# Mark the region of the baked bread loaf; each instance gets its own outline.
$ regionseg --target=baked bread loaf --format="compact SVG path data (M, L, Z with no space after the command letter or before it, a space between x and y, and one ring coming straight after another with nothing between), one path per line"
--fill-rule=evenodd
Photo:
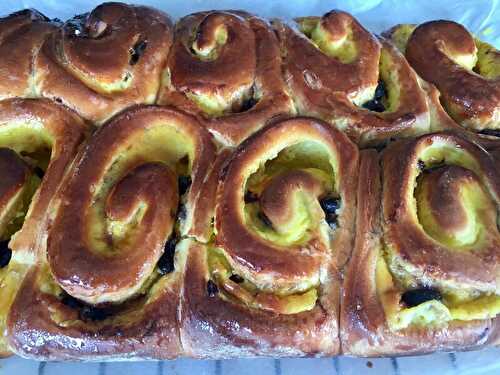
M279 43L271 27L265 20L241 11L213 11L192 14L181 19L176 26L174 42L163 77L162 86L158 103L172 105L197 115L219 142L231 146L239 143L268 122L271 118L284 114L293 114L295 110L281 73L281 60Z
M500 310L499 275L500 237L497 225L500 191L500 177L491 156L479 146L457 135L445 133L436 133L413 140L403 140L391 144L379 158L375 152L370 150L363 152L361 164L358 204L356 243L346 274L341 315L342 342L344 353L363 356L422 353L438 350L468 349L485 345L498 335L498 314Z
M416 25L399 25L380 37L369 32L351 15L335 10L320 17L303 17L290 22L268 21L240 10L206 11L182 17L174 27L168 15L149 7L105 2L90 12L62 23L30 9L0 19L0 258L0 355L15 354L40 360L170 359L182 356L209 358L358 355L363 356L407 355L442 350L463 350L500 344L500 237L498 213L500 209L499 68L498 50L470 35L462 26L446 20Z
M2 57L0 60L0 71L2 75L0 82L0 99L20 97L32 97L36 96L35 80L33 64L33 61L45 39L51 33L56 31L57 27L57 22L52 22L43 15L35 10L29 9L20 11L0 19L0 53Z
M204 180L212 165L215 154L215 147L209 134L194 118L171 109L154 107L135 107L123 113L97 131L79 155L54 206L53 221L47 242L47 255L28 270L28 276L11 309L8 324L10 345L22 356L40 359L55 359L172 358L181 354L177 325L177 315L186 249L183 239L189 237L202 240L205 225L209 225L211 212L203 202Z
M185 278L180 310L180 324L181 340L187 355L195 357L222 358L261 355L283 356L332 355L339 353L338 326L340 271L350 254L354 225L355 189L357 182L358 150L345 135L319 120L299 117L272 124L251 136L236 149L221 171L216 200L214 238L207 244L193 244L188 252Z
M80 118L64 108L44 99L7 99L0 102L0 291L0 299L2 303L0 310L0 355L7 355L9 351L5 336L6 321L10 306L28 270L35 265L45 256L46 248L45 244L50 221L50 209L52 200L57 191L66 172L87 132L88 128Z
M471 35L462 25L452 21L438 20L424 23L420 25L402 24L394 27L384 34L391 39L406 56L410 64L422 78L436 86L440 93L442 102L447 111L454 120L466 128L487 136L500 136L500 53L496 48Z
M293 24L287 24L277 21L275 25L281 41L284 58L284 73L299 113L322 118L343 131L362 146L377 145L382 144L391 137L408 137L432 131L429 110L424 90L420 87L417 76L410 67L402 54L388 41L372 34L361 26L357 20L345 12L333 11L319 17L307 17L296 19Z
M34 62L36 91L39 95L50 98L66 105L87 119L99 124L116 113L131 105L144 103L151 104L155 102L160 83L160 76L172 42L172 25L170 19L163 13L152 8L115 3L106 3L94 9L91 13L80 15L66 22L57 32L50 35L44 43Z

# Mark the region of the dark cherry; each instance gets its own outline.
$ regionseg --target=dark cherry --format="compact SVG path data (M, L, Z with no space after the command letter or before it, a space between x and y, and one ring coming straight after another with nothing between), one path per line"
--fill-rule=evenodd
M259 196L257 194L250 191L246 191L244 198L245 203L253 203L258 201L259 200Z
M362 107L371 111L377 112L381 112L385 111L385 107L382 102L382 99L387 95L386 88L384 82L380 80L377 85L373 99L363 104Z
M76 309L81 309L84 305L82 302L77 299L66 293L63 293L61 297L61 303L71 308Z
M175 237L171 237L165 244L164 251L158 262L158 271L162 276L167 274L173 272L175 268L174 265L175 250L177 242L177 240Z
M441 301L442 297L441 293L437 289L426 287L415 289L407 291L402 295L401 299L407 307L413 307L421 304L428 301L432 300L436 300Z
M7 240L5 241L1 241L0 244L0 268L3 268L8 265L11 259L12 255L12 250L8 247L9 241Z
M417 165L418 169L421 171L423 171L424 170L426 165L424 164L426 163L421 160L418 160Z
M272 228L273 225L270 219L261 211L259 211L258 216L259 220L266 226Z
M33 169L33 173L38 177L41 179L43 179L45 173L43 169L37 166Z
M238 284L242 283L243 281L244 283L244 280L240 275L236 274L232 274L229 279L234 282Z
M335 197L330 196L326 196L319 201L321 207L325 213L326 214L335 214L340 205L340 199Z
M99 321L103 320L110 316L111 314L110 310L109 309L91 306L89 305L85 305L81 308L80 313L80 317L82 320Z
M147 42L143 40L140 40L134 45L130 51L130 57L129 64L131 65L135 65L143 54L147 46Z
M185 205L181 203L178 208L177 215L181 220L182 220L186 219L187 215L186 209Z
M327 223L331 229L336 229L337 227L337 222L338 216L335 214L326 214L325 217L325 219Z
M189 188L192 182L192 181L190 176L180 176L178 179L178 185L179 193L180 195L184 195L187 191Z
M244 101L240 110L240 112L244 112L249 110L254 107L257 103L258 101L254 98L252 97Z
M211 280L208 280L207 285L207 295L210 297L215 297L218 293L218 288L216 284Z

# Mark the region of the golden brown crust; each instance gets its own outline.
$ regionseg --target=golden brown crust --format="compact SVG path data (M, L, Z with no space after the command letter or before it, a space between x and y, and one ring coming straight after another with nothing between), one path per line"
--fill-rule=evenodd
M187 356L218 358L261 355L280 356L329 355L338 353L338 305L339 269L349 256L352 242L354 194L357 178L357 149L343 134L320 121L307 118L295 118L274 123L257 132L238 147L221 171L215 214L215 241L206 245L194 244L189 251L181 303L180 322L181 339ZM256 165L263 166L299 144L316 144L321 145L338 164L334 172L342 209L338 212L336 231L328 230L330 239L325 242L318 229L325 224L323 212L311 214L319 216L320 223L309 229L309 238L294 245L283 246L261 236L248 216L244 219L240 210L244 205L255 204L245 191L252 184L250 176ZM273 174L276 167L269 166L270 176L264 184L259 206L269 215L267 219L278 234L284 227L289 218L279 215L284 208L266 201L266 195L287 188L290 196L281 200L282 205L292 207L292 196L299 191L308 195L313 202L309 208L313 212L321 197L329 191L318 194L318 174L310 170L322 162L312 162ZM318 298L307 310L286 311L285 301L277 296L281 290L299 290L310 282L317 288ZM232 269L234 284L223 279L223 271L213 266L222 256ZM244 291L246 282L253 283L258 291ZM227 293L236 293L229 298Z
M241 11L211 11L196 13L182 18L176 26L174 42L168 62L158 103L173 105L198 116L221 143L228 145L236 145L263 126L273 117L294 112L293 104L286 91L286 87L281 74L281 60L278 41L269 24L264 20ZM207 109L195 102L191 96L198 96L219 104L210 104ZM221 35L226 32L225 41Z
M293 315L282 315L260 310L253 310L240 304L230 302L217 297L210 297L207 293L207 282L210 278L207 266L207 245L194 244L189 250L180 310L180 331L185 355L198 358L231 358L261 356L281 357L300 356L318 356L333 355L339 353L339 342L337 338L338 324L336 315L337 304L336 291L332 290L327 293L328 305L317 304L313 310ZM330 276L333 280L328 281L338 286L338 272L333 272Z
M12 307L8 323L10 345L23 356L48 359L172 358L182 353L178 333L177 312L186 252L184 242L179 237L206 235L212 211L200 196L214 189L204 186L215 158L215 148L209 133L192 117L169 108L139 106L129 109L100 128L78 156L58 198L48 240L47 259L43 258L32 269Z
M136 104L151 104L155 102L160 83L160 78L172 41L172 23L166 14L148 7L128 5L121 3L105 3L94 9L91 13L78 16L66 23L45 41L35 61L35 81L37 93L63 103L74 110L85 118L97 123L101 123L126 107Z
M475 42L471 34L460 24L450 21L439 20L421 24L414 30L409 39L406 48L406 57L412 66L422 78L434 84L439 89L444 103L455 119L464 126L477 131L488 129L498 129L500 122L500 80L496 79L488 79L463 66L459 65L454 59L475 57L477 50Z
M434 216L441 235L446 235L448 231L457 236L465 224L452 222L462 217L462 222L469 220L465 215L460 190L463 185L472 181L484 185L498 206L500 199L500 177L497 173L489 155L475 145L455 135L435 134L392 145L384 154L383 163L384 183L383 190L385 237L400 257L422 271L430 277L476 285L491 290L495 290L499 272L500 238L497 233L486 240L486 244L475 246L475 253L472 258L469 252L458 251L438 243L423 230L420 223L414 221L412 202L405 198L409 191L413 191L415 174L423 151L436 143L447 143L473 156L477 163L472 171L463 167L460 163L454 164L448 160L435 160L434 163L443 163L445 166L429 173L425 181L419 181L434 185L428 196L420 197L428 202L430 214Z
M88 128L79 117L62 107L43 99L8 99L0 102L0 173L1 177L0 188L0 238L2 242L2 252L12 251L11 256L5 263L5 254L2 253L2 268L0 274L2 307L0 311L0 327L2 334L0 338L0 355L9 354L4 337L6 319L9 309L29 266L35 262L38 257L45 253L47 232L51 222L50 211L51 204L71 163L87 133Z
M412 326L396 331L390 329L387 320L386 313L380 298L376 278L377 260L383 256L382 248L389 225L398 223L396 216L391 218L387 216L394 214L389 203L391 194L395 194L399 190L398 186L407 183L409 176L404 172L413 166L408 159L417 154L418 146L442 139L452 139L477 157L482 167L487 166L486 176L491 176L491 165L486 154L476 146L456 136L448 134L424 136L417 140L399 141L384 152L383 159L373 150L367 150L362 153L359 179L356 240L355 248L346 270L342 296L340 321L342 349L345 354L361 356L405 355L426 353L438 350L465 350L482 346L493 340L498 334L498 318L491 319L464 321L452 320L445 326L431 328ZM448 272L454 267L453 263L435 263L436 258L429 257L416 245L404 248L406 254L421 256L426 259L430 270ZM408 234L398 239L411 238L411 228L402 224ZM473 256L469 256L465 264L470 264L476 262ZM462 263L461 272L467 272ZM391 186L397 177L396 186ZM406 204L400 200L402 206Z
M29 215L25 218L23 227L13 238L9 246L13 249L25 250L45 249L44 243L49 219L47 212L49 204L56 192L63 177L90 129L79 117L63 107L44 99L9 99L0 102L0 127L11 128L15 131L16 127L25 124L39 125L51 140L51 160L46 169L40 186L30 205ZM23 150L23 146L18 146L9 142L3 145L17 150L28 151Z
M293 26L277 22L276 27L281 41L285 75L299 113L320 117L346 132L350 138L361 145L379 144L391 137L418 135L430 131L429 112L424 93L418 84L417 77L404 58L391 43L382 38L377 38L366 30L349 14L338 11L332 11L321 17L308 17L297 19ZM389 90L389 107L377 112L360 107L371 100L379 80L383 80ZM330 55L338 52L328 52L329 45L340 42L355 45L354 56L335 57ZM392 86L398 87L399 95L394 93ZM347 51L347 47L339 53Z
M0 99L16 97L33 97L35 94L33 84L34 75L33 66L33 61L38 51L46 37L57 29L57 24L49 21L45 16L33 9L27 9L22 11L12 14L4 18L0 18L0 57L0 70L2 78L0 81Z

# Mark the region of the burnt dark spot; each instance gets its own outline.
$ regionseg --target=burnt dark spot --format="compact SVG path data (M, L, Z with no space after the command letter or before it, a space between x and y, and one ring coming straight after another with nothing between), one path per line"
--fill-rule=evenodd
M12 250L8 247L9 241L7 240L5 241L1 241L0 244L0 268L3 268L8 265L11 259L12 255Z
M144 53L144 50L145 52L147 46L147 42L143 40L139 40L130 50L130 56L129 65L133 65L137 64L140 58Z
M86 21L88 17L89 13L85 13L83 14L77 15L72 18L66 22L65 27L69 35L76 37L88 37L88 30L86 26Z
M186 193L190 186L192 182L192 180L190 176L180 176L178 179L178 185L179 193L180 195L184 195Z
M37 166L35 168L34 166L33 172L35 175L41 179L43 179L45 173L43 169Z
M273 226L273 225L270 219L261 211L259 211L259 212L257 215L260 221L266 226L272 228Z
M340 205L340 199L336 197L328 196L327 196L319 200L319 202L321 207L325 213L326 214L335 214Z
M418 160L417 164L417 168L421 171L423 171L425 168L425 162L421 160Z
M244 198L244 202L247 203L253 203L258 201L259 200L259 196L255 193L250 191L246 191Z
M244 112L249 110L255 106L258 102L255 98L252 97L244 101L240 109L240 112Z
M244 283L244 280L240 275L236 274L232 274L229 279L234 282L238 284L242 283L243 281Z
M94 321L101 321L107 318L111 315L111 311L107 308L97 307L89 305L85 305L81 308L80 313L80 318L81 320Z
M378 84L375 91L374 98L371 100L363 104L362 107L371 111L377 112L381 112L385 111L385 107L382 101L386 96L387 94L385 85L383 81L379 80Z
M490 136L499 137L500 137L500 129L484 129L479 132L479 134Z
M215 297L218 293L218 288L216 284L211 280L208 280L207 285L207 295L210 297Z
M441 301L442 299L442 295L437 289L425 287L420 288L407 291L402 295L401 299L404 304L408 307L413 307L421 304L428 301L432 300L436 300Z
M158 262L158 271L161 275L165 275L174 271L175 268L174 265L175 250L177 242L177 238L171 237L166 243L164 247L164 251Z

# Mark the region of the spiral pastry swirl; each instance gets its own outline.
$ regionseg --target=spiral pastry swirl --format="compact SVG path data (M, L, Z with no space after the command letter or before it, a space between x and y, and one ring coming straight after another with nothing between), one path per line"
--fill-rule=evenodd
M487 343L494 336L500 310L499 278L500 274L500 235L498 225L498 212L500 205L500 178L491 156L479 146L458 135L450 133L437 133L412 140L405 140L389 145L381 158L381 168L377 164L376 155L366 153L359 179L366 179L366 186L359 190L357 243L346 278L343 318L345 328L344 337L346 351L352 354L373 355L396 353L427 352L438 349L470 348ZM383 215L377 216L381 206ZM377 181L380 174L382 182Z
M29 276L29 285L25 286L12 309L9 326L14 347L24 355L34 357L47 356L51 358L82 358L98 354L103 358L127 355L137 355L150 358L168 358L180 354L180 346L177 328L177 309L183 262L183 237L203 238L210 223L210 210L203 205L202 188L215 156L215 147L208 132L193 118L171 109L154 107L136 107L122 113L97 131L77 159L61 194L49 235L46 262L39 263ZM34 334L39 338L33 346ZM83 339L85 347L77 347ZM34 300L40 301L35 306L30 303ZM26 342L32 343L27 350Z
M404 53L410 64L423 79L435 85L440 92L443 105L452 118L464 127L486 135L500 135L500 52L492 46L474 37L460 24L450 21L439 20L425 23L418 26L405 24L396 26L390 30L386 34L393 39Z
M17 99L8 99L0 102L0 289L0 297L2 301L0 312L0 353L7 355L8 351L4 336L6 320L9 309L27 269L45 250L46 233L50 218L50 204L66 171L86 133L86 127L81 119L64 109L45 100Z
M51 22L43 15L35 10L27 9L10 15L0 19L0 54L2 57L0 60L0 74L2 78L0 81L0 99L19 97L35 97L33 61L44 40L48 35L56 30L57 26L56 22Z
M205 122L208 128L220 142L226 145L235 145L263 126L273 117L294 112L293 104L286 90L281 71L281 60L278 40L269 24L264 20L244 12L236 11L213 11L192 14L181 19L176 26L174 42L165 72L159 100L159 104L170 104L197 115Z
M338 351L337 327L339 271L350 253L354 220L353 211L355 204L354 188L357 182L358 151L356 147L343 133L318 120L299 117L270 124L242 143L234 152L221 172L216 203L214 240L205 245L195 244L188 256L181 309L181 337L187 354L193 356L234 356L263 354L277 356L289 355L334 354Z
M365 29L348 13L337 11L332 11L321 17L308 17L296 19L293 25L276 22L276 27L281 40L285 75L299 113L320 117L347 133L351 139L362 145L379 144L390 137L409 136L429 132L431 127L425 93L419 85L417 77L404 58L388 41L381 37L377 38Z
M37 94L65 104L87 119L100 124L116 113L133 104L154 104L160 84L160 78L172 41L172 25L168 16L157 10L142 6L134 6L121 3L104 3L94 9L91 13L79 15L68 21L55 33L46 40L35 60L35 83Z

